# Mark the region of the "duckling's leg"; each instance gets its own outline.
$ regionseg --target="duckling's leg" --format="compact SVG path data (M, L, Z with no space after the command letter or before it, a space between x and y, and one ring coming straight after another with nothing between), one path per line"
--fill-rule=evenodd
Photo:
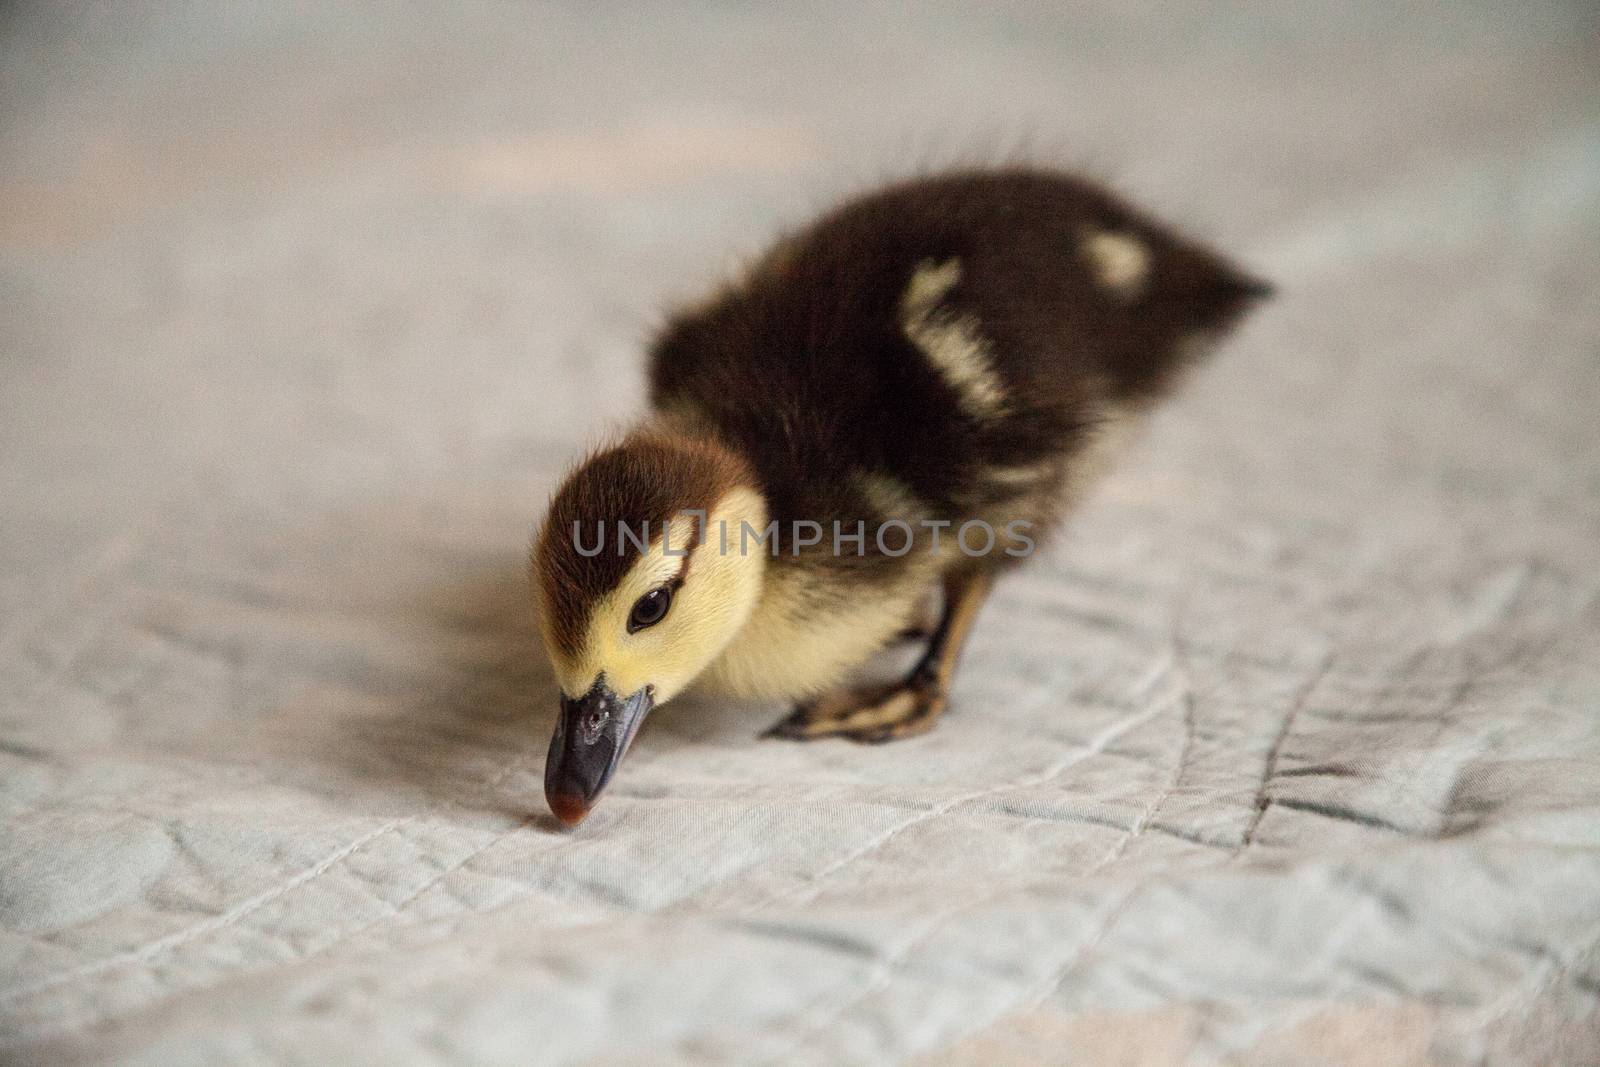
M989 571L973 570L945 576L943 611L924 655L904 680L894 683L843 689L797 707L792 713L767 731L765 735L803 741L833 736L869 743L879 743L923 733L932 728L945 709L952 675L964 642L994 581Z
M930 589L904 628L895 635L894 641L898 643L928 641L933 637L942 616L942 604L940 598Z

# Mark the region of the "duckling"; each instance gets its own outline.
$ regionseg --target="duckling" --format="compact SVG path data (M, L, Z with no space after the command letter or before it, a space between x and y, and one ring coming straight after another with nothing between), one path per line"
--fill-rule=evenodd
M569 826L587 815L649 713L691 686L741 697L794 701L793 712L766 732L777 739L883 742L931 730L946 709L958 655L997 576L1024 560L1106 469L1149 410L1271 287L1085 180L1045 169L972 170L909 180L846 203L780 240L738 281L668 322L649 352L649 416L619 441L581 461L554 495L533 555L540 629L562 694L544 782L551 811ZM893 684L849 686L846 677L911 625L936 590L942 607L915 667Z

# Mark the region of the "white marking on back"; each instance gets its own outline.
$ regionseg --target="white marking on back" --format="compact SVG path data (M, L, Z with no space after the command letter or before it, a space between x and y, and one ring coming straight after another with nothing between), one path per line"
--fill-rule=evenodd
M1139 295L1148 276L1150 264L1150 252L1146 245L1134 235L1120 232L1101 231L1091 233L1084 238L1082 250L1089 261L1099 282L1119 296L1131 300Z
M889 476L874 472L863 472L855 476L855 485L879 517L885 520L898 519L913 523L920 521L927 513L926 507L906 483Z
M990 419L1003 413L1005 405L1004 386L992 366L987 348L974 317L958 315L939 305L961 278L960 259L953 258L937 264L930 260L918 264L900 301L901 323L908 338L922 350L940 374L955 391L963 411L976 419Z
M985 479L992 484L1004 488L1022 488L1046 481L1054 476L1059 468L1059 461L1052 459L1029 465L987 468L984 473Z

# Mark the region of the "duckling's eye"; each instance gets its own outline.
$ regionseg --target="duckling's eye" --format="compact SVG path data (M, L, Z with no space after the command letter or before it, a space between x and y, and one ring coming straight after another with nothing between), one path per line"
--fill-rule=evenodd
M665 586L653 590L640 597L632 607L627 625L628 632L633 633L657 624L666 616L671 603L671 589Z

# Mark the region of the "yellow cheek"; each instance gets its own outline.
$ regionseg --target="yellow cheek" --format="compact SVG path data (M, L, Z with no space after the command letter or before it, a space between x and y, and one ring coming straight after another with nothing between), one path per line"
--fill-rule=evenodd
M609 686L618 694L630 695L647 685L653 684L654 676L659 673L659 665L647 642L641 642L636 639L639 635L626 635L625 630L621 637L609 643L599 666L604 672Z
M748 617L759 596L765 558L758 551L741 557L735 547L723 554L717 532L724 521L732 531L744 520L759 528L765 525L764 507L758 495L742 489L729 494L709 516L706 536L690 562L685 583L678 589L667 617L659 625L629 635L625 625L636 599L679 573L681 559L664 554L659 541L637 562L617 588L595 605L580 655L568 659L552 654L559 683L569 696L582 695L602 672L609 687L625 696L647 685L654 687L657 704L666 701L686 687L729 642ZM671 545L689 544L688 527L675 524L668 538Z
M618 693L631 693L646 685L653 686L656 702L663 702L678 692L703 666L692 635L681 632L692 627L673 626L670 618L663 624L619 642L607 660L606 676Z

